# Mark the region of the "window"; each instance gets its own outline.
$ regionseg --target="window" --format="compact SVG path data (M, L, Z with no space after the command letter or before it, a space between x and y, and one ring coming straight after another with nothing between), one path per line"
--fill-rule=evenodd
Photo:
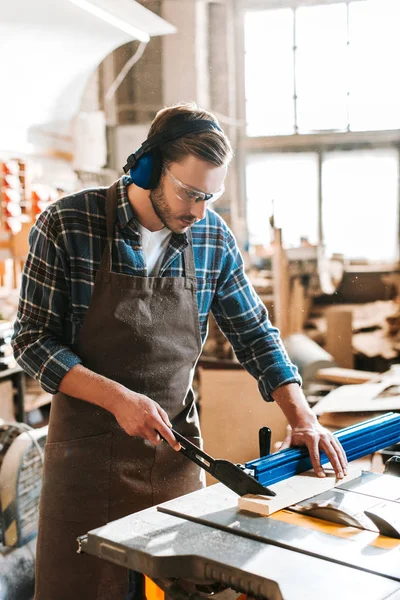
M325 154L322 169L322 219L325 245L328 255L334 252L342 253L348 258L364 258L376 261L392 261L396 259L397 249L396 245L398 221L397 185L398 179L398 155L395 149L377 149L364 151L334 152Z
M246 11L245 16L245 87L247 134L253 136L289 135L295 133L309 133L319 131L352 131L400 128L400 80L398 76L400 57L400 0L359 0L303 7Z
M345 3L331 5L301 8L296 11L296 84L297 106L297 125L299 133L304 133L321 130L345 130L348 124L347 109L346 65L347 39L347 8Z
M263 135L290 134L294 133L294 105L293 101L294 89L293 38L293 11L289 9L281 10L248 12L245 17L245 91L247 108L248 130L248 135L256 136Z
M400 0L340 0L321 4L304 2L296 8L286 8L283 0L278 8L266 8L252 10L245 1L245 95L247 128L246 151L247 218L250 244L268 244L270 240L270 217L273 212L276 226L282 228L284 246L299 246L302 236L317 244L319 223L327 254L342 253L346 258L388 262L398 259L400 148L388 145L400 138L400 79L397 74L400 66ZM301 134L288 140L268 139L268 153L260 151L264 142L253 137L288 136ZM398 130L389 135L372 133L385 130ZM372 132L348 137L345 132ZM325 132L320 137L307 134ZM382 147L381 141L386 139L387 147ZM381 145L374 148L377 139Z
M340 253L351 259L366 259L383 262L395 260L397 255L398 192L397 187L399 174L397 149L376 149L360 151L341 151L325 153L322 158L322 223L324 242L327 254ZM300 246L301 238L306 237L310 243L316 244L318 240L318 157L316 153L293 153L249 154L246 167L247 195L247 218L250 244L268 245L270 241L270 231L269 218L274 214L275 226L283 229L283 242L286 247Z
M400 20L400 0L380 0L372 2L354 2L349 5L349 62L350 66L349 79L349 119L352 130L372 130L400 128L400 80L398 75L400 59L400 38L399 34Z
M286 246L299 246L302 237L306 237L310 242L315 244L318 239L318 156L314 153L285 153L281 154L255 154L248 157L246 169L247 193L247 218L249 233L249 244L255 244L268 245L270 241L270 230L269 219L274 213L275 226L283 229L283 241Z

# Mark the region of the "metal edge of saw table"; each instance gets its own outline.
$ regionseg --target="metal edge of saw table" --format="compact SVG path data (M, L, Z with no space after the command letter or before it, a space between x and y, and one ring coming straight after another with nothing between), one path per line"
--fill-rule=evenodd
M327 582L338 582L341 600L355 600L362 589L362 600L393 600L396 594L400 594L400 583L378 575L358 571L352 568L257 541L243 538L232 541L232 534L160 512L154 507L129 516L92 531L81 539L81 551L89 554L146 574L154 580L183 579L202 585L219 582L235 591L270 600L302 600L304 591L308 600L337 600L338 588ZM198 600L191 596L189 600Z
M237 509L237 496L220 483L153 508L131 515L90 532L81 541L83 551L149 575L154 578L181 577L200 582L219 581L239 591L271 600L299 600L298 589L307 590L307 600L333 600L337 591L335 586L326 587L326 581L337 581L346 586L345 592L340 588L341 599L352 600L358 597L353 584L357 580L363 600L393 598L400 592L400 575L390 567L382 572L382 564L375 566L379 553L385 558L391 557L392 566L399 564L400 543L385 552L367 543L358 548L360 552L370 554L366 566L353 558L352 565L347 560L355 548L354 539L344 539L274 519L245 514ZM261 534L250 527L249 522L261 527ZM366 538L378 535L356 530ZM335 547L339 555L332 558L330 548ZM307 546L307 540L314 540L314 549ZM322 592L320 577L324 580L326 589ZM358 484L362 489L363 477ZM312 580L313 586L306 585Z
M263 517L237 509L237 498L227 494L220 484L198 491L196 501L188 495L165 503L158 507L159 511L228 532L236 536L255 540L293 551L306 554L343 565L350 566L362 571L384 576L400 582L400 542L396 540L389 540L391 547L390 551L374 541L379 534L354 528L347 528L351 535L344 537L327 533L327 521L317 520L321 525L319 531L314 527L308 527L307 522L309 518L304 516L302 526L292 524L278 518L284 511L268 517ZM400 492L400 478L390 477L396 487ZM338 533L342 532L343 525L336 525ZM363 478L359 477L359 485L363 486ZM389 476L380 475L384 478Z

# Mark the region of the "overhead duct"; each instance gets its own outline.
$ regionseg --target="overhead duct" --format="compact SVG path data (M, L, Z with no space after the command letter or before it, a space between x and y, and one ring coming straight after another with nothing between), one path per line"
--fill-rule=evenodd
M315 378L318 369L334 367L336 364L332 356L316 343L305 335L300 333L296 333L288 336L283 341L285 347L290 359L298 368L305 387L311 383Z
M83 92L88 79L102 60L116 48L132 40L148 41L151 36L175 33L175 28L164 20L133 0L34 0L14 0L10 2L2 2L0 8L0 49L2 80L2 93L0 97L0 152L17 153L31 153L36 150L71 151L71 124L79 109Z

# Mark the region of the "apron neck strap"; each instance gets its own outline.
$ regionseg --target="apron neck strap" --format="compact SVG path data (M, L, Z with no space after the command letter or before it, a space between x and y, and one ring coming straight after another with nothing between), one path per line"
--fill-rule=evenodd
M112 267L112 250L118 204L118 197L117 192L120 181L119 179L107 189L106 206L107 237L106 258L104 268L107 274L108 281ZM183 255L184 269L185 277L192 278L196 278L194 259L192 237L192 232L190 228L187 233L188 244L184 251Z
M117 213L117 208L118 204L117 197L117 191L120 180L116 180L107 190L106 206L107 234L108 243L111 245L114 235L115 225Z
M106 198L106 212L107 234L107 243L100 266L100 270L105 272L105 279L108 283L110 281L112 265L112 242L114 235L115 226L117 214L118 199L117 198L117 191L120 180L117 180L108 188Z
M192 231L190 227L187 233L188 244L183 254L184 272L185 276L189 278L194 278L196 277L194 261L193 245L192 240Z

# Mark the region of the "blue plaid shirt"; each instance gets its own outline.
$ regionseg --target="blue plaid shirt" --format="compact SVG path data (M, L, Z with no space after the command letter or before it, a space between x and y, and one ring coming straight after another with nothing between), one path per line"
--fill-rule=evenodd
M49 206L40 216L30 232L30 250L23 273L20 298L12 343L16 360L27 373L39 381L44 390L53 393L57 391L61 380L70 369L82 361L70 348L76 341L90 302L96 275L107 239L105 209L106 187L85 190L57 201ZM290 361L280 339L278 330L271 325L265 308L244 274L242 259L233 236L223 220L213 211L207 210L205 219L192 226L194 256L198 286L197 295L202 342L206 339L209 310L230 342L240 362L258 381L261 394L267 400L271 400L270 393L280 385L292 382L301 383L297 369ZM113 249L113 270L127 275L145 277L147 273L135 214L127 196L126 179L121 177L118 187L118 206ZM163 260L159 276L171 277L184 275L182 253L188 243L186 234L173 234Z

